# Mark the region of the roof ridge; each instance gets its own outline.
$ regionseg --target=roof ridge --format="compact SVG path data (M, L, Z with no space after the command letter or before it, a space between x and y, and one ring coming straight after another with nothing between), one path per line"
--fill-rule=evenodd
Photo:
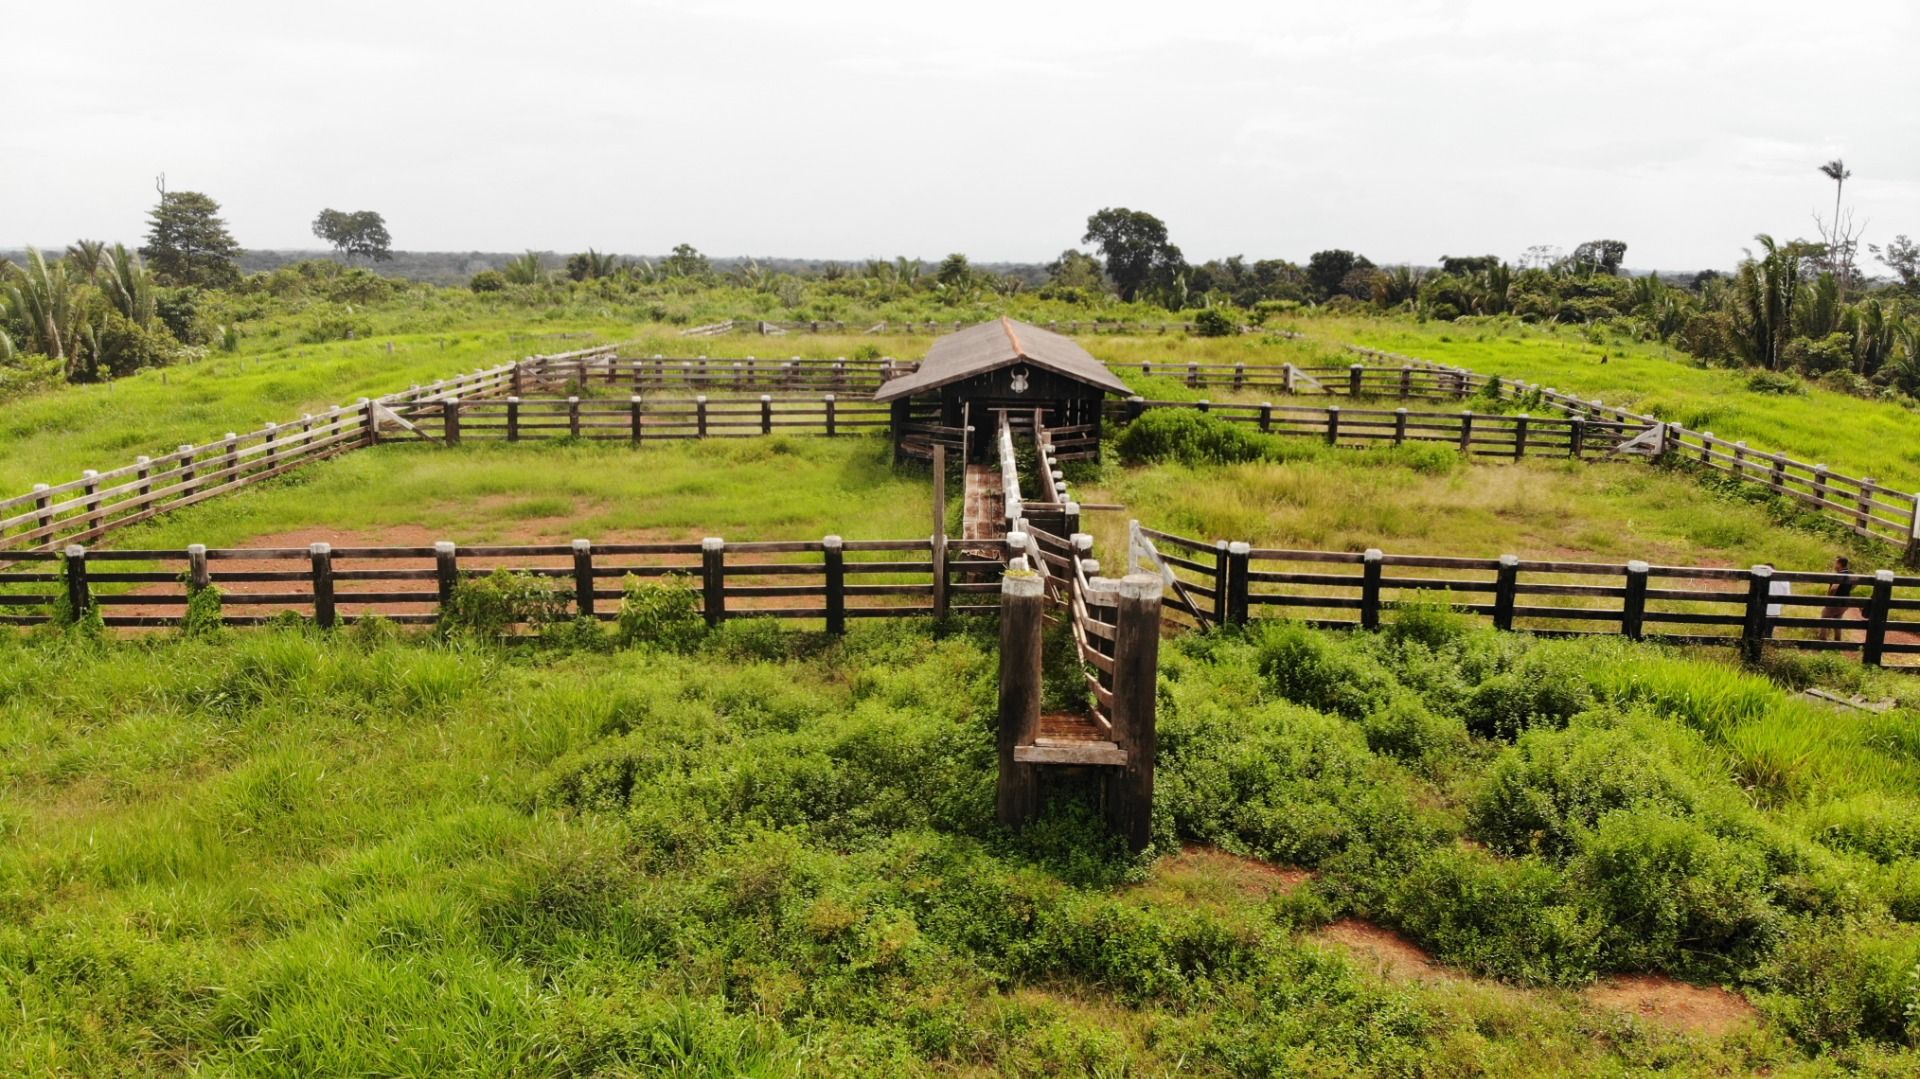
M1025 357L1023 347L1013 327L1010 319L1003 314L1000 319L1002 328L1010 343L1016 356Z

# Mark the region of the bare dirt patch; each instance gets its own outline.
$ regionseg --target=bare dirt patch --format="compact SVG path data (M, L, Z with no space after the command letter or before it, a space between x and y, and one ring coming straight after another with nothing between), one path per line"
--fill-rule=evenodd
M1581 994L1587 1001L1600 1007L1628 1014L1651 1024L1689 1033L1717 1037L1758 1024L1758 1011L1740 995L1718 987L1696 986L1659 975L1637 974L1604 977Z

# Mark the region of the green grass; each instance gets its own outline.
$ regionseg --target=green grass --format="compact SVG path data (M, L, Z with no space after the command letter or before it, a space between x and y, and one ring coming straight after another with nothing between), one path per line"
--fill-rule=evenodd
M1857 477L1866 475L1903 490L1920 490L1920 416L1896 403L1868 401L1810 386L1805 396L1755 393L1747 388L1748 371L1707 368L1677 350L1576 327L1533 327L1515 322L1464 325L1381 318L1302 320L1299 327L1321 340L1353 342L1494 375L1521 379L1663 418L1731 440L1746 440L1756 448L1780 452Z

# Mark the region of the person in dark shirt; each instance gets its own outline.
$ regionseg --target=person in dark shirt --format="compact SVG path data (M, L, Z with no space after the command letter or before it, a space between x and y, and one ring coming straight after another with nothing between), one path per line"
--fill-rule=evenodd
M1826 593L1829 598L1844 598L1852 595L1856 582L1850 575L1830 584ZM1851 608L1847 605L1830 603L1823 607L1821 614L1822 619L1844 619ZM1837 627L1823 627L1818 632L1819 639L1838 641L1842 639L1842 630ZM1833 573L1846 575L1850 573L1850 560L1842 555L1836 559Z

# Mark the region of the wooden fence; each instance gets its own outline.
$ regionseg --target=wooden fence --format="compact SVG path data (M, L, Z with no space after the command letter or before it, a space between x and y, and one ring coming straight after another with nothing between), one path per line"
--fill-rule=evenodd
M1177 408L1196 409L1229 421L1256 426L1261 432L1318 437L1330 445L1362 445L1376 443L1436 442L1451 444L1467 455L1518 459L1527 456L1582 457L1608 454L1647 431L1644 425L1614 421L1474 413L1470 410L1453 413L1316 406L1159 401L1135 397L1107 404L1115 417L1131 420L1151 409Z
M1920 578L1883 570L1863 574L1653 565L1637 561L1620 564L1439 556L1255 548L1244 542L1209 543L1133 524L1130 557L1165 575L1171 587L1164 605L1192 626L1240 624L1258 616L1291 617L1326 627L1378 629L1383 611L1409 601L1444 601L1455 609L1488 618L1495 628L1564 636L1616 634L1681 643L1736 646L1755 658L1763 647L1856 652L1864 664L1884 665L1891 656L1920 655ZM1835 583L1848 587L1848 596L1826 594Z
M29 568L0 571L0 624L33 625L52 621L57 605L74 614L96 609L109 628L177 627L195 593L209 586L222 590L221 618L230 626L260 625L291 614L324 628L376 613L402 625L436 623L460 582L505 569L552 582L555 602L565 617L617 618L626 578L657 579L678 574L699 592L701 609L709 625L744 617L819 619L836 633L852 618L946 616L993 612L1001 562L948 551L931 540L846 540L830 536L821 540L729 543L720 538L678 543L521 545L333 547L142 550L27 552L16 557Z

